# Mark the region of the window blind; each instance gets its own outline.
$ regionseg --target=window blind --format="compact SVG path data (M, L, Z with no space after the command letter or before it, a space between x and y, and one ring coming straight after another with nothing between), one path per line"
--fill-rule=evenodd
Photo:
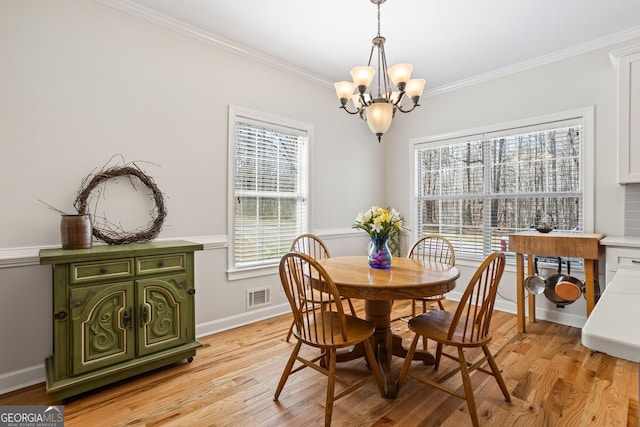
M238 119L235 124L234 219L234 268L244 268L277 263L283 254L287 253L292 240L307 229L307 136L300 130L258 121Z
M556 229L562 231L584 231L583 161L582 125L576 125L572 122L546 124L535 129L515 129L462 142L422 145L416 149L417 217L419 235L427 233L439 233L450 239L457 252L475 257L483 257L496 250L506 250L505 237L512 233L537 226L544 218L548 218Z

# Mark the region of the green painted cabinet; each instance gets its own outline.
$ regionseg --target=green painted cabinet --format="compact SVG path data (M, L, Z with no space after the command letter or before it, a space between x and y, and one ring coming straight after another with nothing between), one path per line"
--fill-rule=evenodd
M47 390L61 400L91 389L185 359L191 361L199 344L195 338L194 296L194 252L202 249L202 245L184 241L169 241L141 244L97 247L77 250L49 249L40 251L40 263L53 265L53 355L46 360Z

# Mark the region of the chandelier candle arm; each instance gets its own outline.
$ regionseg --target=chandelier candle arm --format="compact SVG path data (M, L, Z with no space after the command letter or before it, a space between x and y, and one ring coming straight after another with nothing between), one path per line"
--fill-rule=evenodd
M369 0L378 7L378 32L372 41L372 45L367 66L356 66L350 72L353 82L342 81L334 84L337 96L340 101L340 108L353 115L358 114L360 118L368 122L369 129L377 136L379 143L383 135L389 128L397 110L406 113L413 111L419 105L419 99L423 92L426 83L424 79L411 79L413 65L406 63L400 63L388 68L384 46L386 39L380 35L380 5L387 0ZM371 85L377 72L377 93L371 91ZM405 93L411 101L411 105L406 107L402 104ZM377 61L377 70L372 67L371 62L375 57ZM354 111L348 110L349 100L353 105ZM396 86L397 91L392 90L390 81ZM377 48L377 55L373 54Z

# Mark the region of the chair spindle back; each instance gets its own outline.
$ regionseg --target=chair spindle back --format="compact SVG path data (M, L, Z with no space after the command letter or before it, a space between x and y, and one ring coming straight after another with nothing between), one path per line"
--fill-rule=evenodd
M301 234L292 243L289 251L306 254L315 259L324 259L330 257L329 250L320 238L313 234Z
M347 332L343 306L340 302L340 296L334 282L321 265L309 255L296 252L291 252L282 257L279 268L280 278L294 317L294 324L293 333L298 339L312 346L331 344L338 342L342 342L347 339ZM329 311L338 313L337 317L329 315ZM338 336L334 331L339 331Z
M420 260L424 263L431 261L434 262L438 262L452 266L455 266L455 253L453 247L449 241L442 236L434 234L425 234L412 246L408 253L407 257Z
M462 332L462 341L471 343L476 342L487 341L491 339L490 323L498 288L505 266L505 253L494 252L484 260L471 279L467 288L464 293L456 311L448 335L449 339L456 334ZM462 321L464 325L458 325Z

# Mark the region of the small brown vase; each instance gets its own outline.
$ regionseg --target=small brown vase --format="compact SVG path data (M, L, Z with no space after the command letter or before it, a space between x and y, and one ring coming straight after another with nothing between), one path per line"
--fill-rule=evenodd
M62 246L63 249L87 249L92 247L92 226L90 216L87 214L79 214L75 215L62 215L60 226Z

